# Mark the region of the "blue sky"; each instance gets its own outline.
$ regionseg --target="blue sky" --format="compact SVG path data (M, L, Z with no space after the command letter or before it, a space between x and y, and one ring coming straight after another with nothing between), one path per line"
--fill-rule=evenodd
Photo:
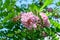
M20 7L22 3L23 4L26 4L26 6L29 6L27 5L32 3L32 0L17 0L16 5ZM47 7L52 7L53 8L57 6L53 4L52 4ZM55 3L59 1L60 0L54 0L53 3ZM6 0L3 0L3 4L5 1ZM39 0L34 0L37 1ZM19 2L22 1L21 3Z
M16 3L16 5L20 7L22 3L23 4L26 4L27 7L27 5L32 3L32 0L18 0ZM53 8L57 6L54 4L50 4L52 5L47 6ZM55 3L59 1L60 0L54 0L53 3ZM39 0L34 0L37 1ZM22 1L21 3L19 2Z

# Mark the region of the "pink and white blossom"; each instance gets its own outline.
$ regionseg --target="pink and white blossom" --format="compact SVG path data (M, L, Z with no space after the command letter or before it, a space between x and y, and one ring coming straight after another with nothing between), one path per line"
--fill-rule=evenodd
M49 22L48 18L45 13L41 12L43 13L40 13L41 16L43 20L44 26L50 26L50 22Z
M32 14L34 13L31 12L27 12L29 13L22 13L21 16L21 21L24 26L28 28L36 28L37 27L36 22L37 21L40 19L36 16Z
M38 16L35 16L32 12L28 12L26 13L22 13L21 16L21 21L23 25L27 28L31 29L32 28L37 28L37 22L40 20ZM45 13L40 13L40 17L41 16L43 20L42 20L44 24L42 25L46 26L50 26L50 22L49 22L48 18ZM40 22L41 24L41 21Z

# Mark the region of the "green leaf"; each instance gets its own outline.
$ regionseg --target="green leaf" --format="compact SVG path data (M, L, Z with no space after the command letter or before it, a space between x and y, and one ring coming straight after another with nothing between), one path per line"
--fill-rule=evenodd
M43 9L46 5L47 6L53 2L53 0L48 0L50 1L46 0L45 0L44 5L40 8L39 12L43 11Z
M60 6L60 1L55 4L58 6Z
M8 33L7 36L9 37L13 37L15 35L12 33Z
M51 19L50 18L50 23L54 26L60 29L60 24L57 22Z

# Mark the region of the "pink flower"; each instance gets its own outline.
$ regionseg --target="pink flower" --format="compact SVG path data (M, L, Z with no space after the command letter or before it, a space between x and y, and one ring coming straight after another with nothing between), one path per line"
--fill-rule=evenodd
M40 19L36 16L32 14L34 13L31 12L27 12L29 13L22 13L21 16L21 21L23 25L27 28L36 28L37 27L36 22L37 21Z
M50 22L49 22L48 18L45 13L41 12L43 13L40 13L41 16L43 20L44 26L50 26Z
M28 12L26 13L22 13L21 16L21 21L23 25L27 28L31 29L32 28L37 28L37 24L42 25L38 23L42 23L41 22L38 16L35 16L32 12ZM41 26L50 26L50 23L47 16L46 17L45 13L40 13L40 17L41 16L43 20L42 20L44 24Z

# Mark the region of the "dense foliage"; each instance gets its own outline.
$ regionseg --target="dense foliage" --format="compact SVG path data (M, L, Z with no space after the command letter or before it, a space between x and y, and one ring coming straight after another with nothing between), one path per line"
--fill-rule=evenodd
M51 40L59 40L59 38L57 36L59 31L60 32L60 23L58 22L58 20L54 20L54 19L57 19L60 18L60 13L59 12L60 12L60 1L56 3L53 3L54 0L50 0L48 1L48 0L38 0L38 1L32 0L32 3L29 4L27 4L27 0L21 0L20 2L19 0L0 0L0 40L44 40L45 37L49 37ZM21 22L21 19L24 18L25 16L21 18L20 18L21 17L21 12L23 16L24 13L29 13L29 12L32 12L33 13L33 15L31 15L32 17L33 15L37 16L41 20L41 26L40 25L36 25L37 26L37 28L28 29L27 27L24 27L24 25L23 25L24 23ZM44 21L44 18L41 18L41 15L40 14L41 12L45 13L48 18L49 21L50 23L50 26L48 27L45 26L45 27L41 27L41 26L44 26L43 24L46 20ZM57 7L54 8L48 8L49 5L51 5L51 4L55 4ZM21 3L22 1L26 1L26 4L19 4L17 3L18 1ZM28 15L30 15L30 14L26 14L26 16L28 16L27 18L29 17ZM21 6L18 6L18 5L21 5ZM28 5L26 6L26 4ZM23 22L25 22L25 20ZM28 22L30 22L29 20ZM33 17L31 18L32 19ZM18 4L18 5L17 4ZM43 16L42 16L43 17ZM27 20L27 19L26 19ZM37 19L36 19L37 20ZM33 21L32 22L33 22ZM44 21L44 22L43 21Z

